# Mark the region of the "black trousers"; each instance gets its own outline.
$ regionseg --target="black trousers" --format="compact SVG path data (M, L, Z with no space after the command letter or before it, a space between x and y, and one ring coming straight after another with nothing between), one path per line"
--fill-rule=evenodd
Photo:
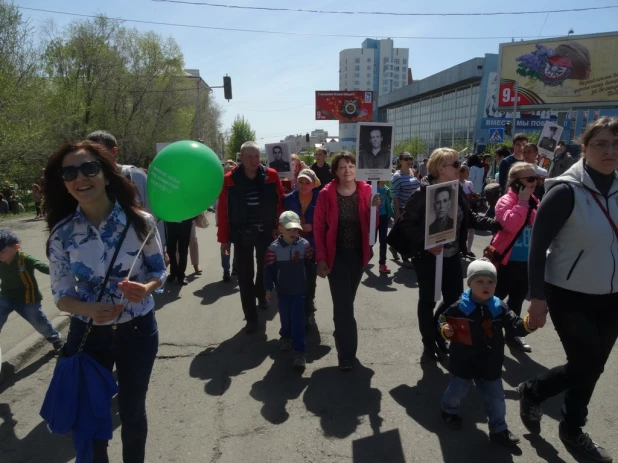
M528 262L518 262L510 261L505 265L501 265L498 269L497 283L495 296L504 301L508 295L508 307L519 316L521 315L522 307L524 301L529 291L528 270Z
M261 304L265 299L265 294L263 278L264 259L267 247L272 243L273 239L271 235L265 232L259 232L253 245L248 245L242 242L234 243L234 254L238 267L238 281L243 311L247 322L257 322L256 297ZM255 270L255 265L257 265L257 273Z
M312 274L307 274L307 292L305 296L305 315L311 314L316 312L315 299L316 288L317 280L317 275L314 271Z
M354 314L354 303L357 290L363 274L363 258L361 249L355 249L337 248L335 260L328 277L333 305L333 314L335 329L334 334L339 360L353 361L356 357L358 342L357 326Z
M171 222L166 222L167 238L167 252L170 262L170 275L180 279L185 278L186 274L187 263L192 223L192 218L179 223ZM178 261L175 257L178 251Z
M443 270L441 290L443 299L435 315L434 314L435 300L434 302L436 257L426 251L421 257L412 258L412 262L416 273L419 290L419 299L417 312L419 329L422 337L422 341L426 348L434 348L438 330L437 318L444 310L457 301L463 292L463 274L459 254L443 258Z
M562 414L567 429L576 432L585 425L589 403L597 382L618 336L618 293L603 295L594 295L571 291L546 283L546 298L551 318L565 350L568 362L564 365L558 366L526 382L526 395L539 403L566 390Z

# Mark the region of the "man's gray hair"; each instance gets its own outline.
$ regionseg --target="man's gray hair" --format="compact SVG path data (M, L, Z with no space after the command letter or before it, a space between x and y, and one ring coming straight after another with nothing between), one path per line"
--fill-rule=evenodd
M249 150L254 150L258 152L259 153L260 152L260 148L259 144L254 141L247 141L241 145L240 152L241 155L244 154L244 151Z

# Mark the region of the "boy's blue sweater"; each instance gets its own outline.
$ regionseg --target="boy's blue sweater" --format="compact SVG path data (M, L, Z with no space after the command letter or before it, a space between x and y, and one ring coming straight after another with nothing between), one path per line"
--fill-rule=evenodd
M315 273L315 265L313 262L313 249L307 240L299 236L294 243L290 245L285 242L281 236L270 245L266 250L263 282L265 290L271 291L275 285L278 294L293 295L305 295L308 289L307 278L308 274Z

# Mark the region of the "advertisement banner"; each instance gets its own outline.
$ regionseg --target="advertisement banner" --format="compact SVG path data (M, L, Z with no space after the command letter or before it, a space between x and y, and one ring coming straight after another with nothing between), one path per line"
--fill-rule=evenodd
M372 121L373 97L373 91L316 91L316 120L338 120L344 122Z
M513 107L515 98L515 85L518 87L518 106L522 107L557 104L584 104L616 101L618 97L618 55L615 51L618 47L618 33L590 36L572 36L559 39L541 40L534 42L500 44L500 83L498 95L498 106L502 108Z

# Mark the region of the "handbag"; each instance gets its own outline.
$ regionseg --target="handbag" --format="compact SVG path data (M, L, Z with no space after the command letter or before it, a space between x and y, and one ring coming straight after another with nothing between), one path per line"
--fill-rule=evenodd
M206 211L205 211L195 217L195 223L196 227L201 228L206 228L210 225L208 219L206 215Z
M400 224L402 220L401 216L393 225L390 231L387 236L387 244L400 254L405 257L407 257L413 254L413 251L410 245L410 243L403 234L400 227Z
M483 252L483 256L487 259L498 269L500 266L502 261L512 248L519 238L521 234L527 226L531 216L532 210L535 208L530 207L526 218L523 226L517 233L514 238L507 247L502 253L498 252L496 248L491 244L486 247ZM493 238L492 241L493 244Z

